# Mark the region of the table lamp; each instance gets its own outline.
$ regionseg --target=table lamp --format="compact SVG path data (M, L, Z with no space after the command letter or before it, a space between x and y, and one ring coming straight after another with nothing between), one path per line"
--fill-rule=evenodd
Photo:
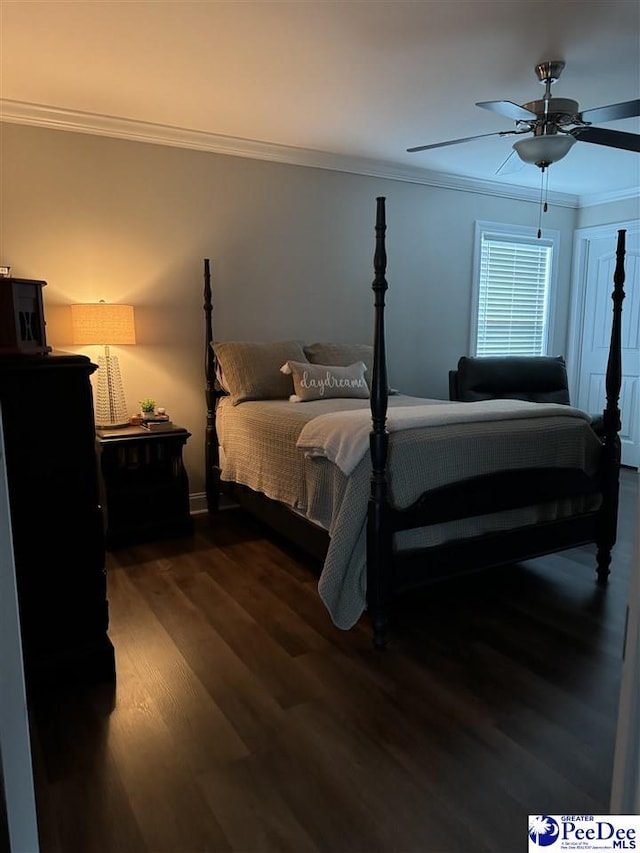
M79 304L71 305L72 333L74 345L100 345L104 347L104 354L98 357L96 409L96 426L102 428L113 428L129 425L129 418L121 375L117 356L110 354L110 345L127 345L136 344L133 306L121 304L109 304L101 301L97 303Z

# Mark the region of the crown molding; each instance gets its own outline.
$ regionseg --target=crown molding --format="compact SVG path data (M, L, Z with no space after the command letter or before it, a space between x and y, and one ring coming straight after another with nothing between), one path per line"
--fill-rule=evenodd
M407 167L392 163L221 135L167 125L145 122L6 99L0 99L0 121L110 137L134 141L209 152L349 173L519 200L539 202L538 189L431 171L417 167ZM549 199L554 205L575 208L580 204L576 195L550 191Z
M579 207L584 208L598 205L623 201L630 199L636 200L640 199L640 186L627 189L589 195L579 196Z

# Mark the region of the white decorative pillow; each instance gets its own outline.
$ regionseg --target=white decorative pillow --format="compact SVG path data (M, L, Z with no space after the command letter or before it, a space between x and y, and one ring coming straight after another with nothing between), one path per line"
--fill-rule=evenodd
M341 398L369 398L369 389L365 379L366 366L362 361L346 366L312 364L308 362L299 362L288 360L281 368L281 373L292 375L295 392L289 399L293 402L303 402L320 399Z
M284 361L288 359L304 362L305 357L301 342L295 341L253 342L239 341L212 343L224 384L230 395L234 405L249 400L286 399L290 396L293 390L291 378L281 373L280 368Z

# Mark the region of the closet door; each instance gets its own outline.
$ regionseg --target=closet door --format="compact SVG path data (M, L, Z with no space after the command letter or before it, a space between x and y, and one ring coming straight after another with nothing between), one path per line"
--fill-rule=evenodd
M640 226L636 221L580 230L576 234L573 295L574 319L569 363L572 374L572 403L587 412L600 412L604 408L607 359L611 330L613 276L615 267L618 229L626 228L625 278L622 317L622 387L620 392L622 464L633 467L640 466Z

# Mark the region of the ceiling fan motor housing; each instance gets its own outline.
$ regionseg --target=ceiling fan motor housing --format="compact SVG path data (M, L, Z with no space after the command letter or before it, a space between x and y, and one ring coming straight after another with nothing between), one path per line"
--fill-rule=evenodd
M579 111L579 106L578 102L572 99L558 98L551 98L548 102L541 100L532 101L522 105L524 109L527 109L536 114L539 121L545 118L545 104L548 103L548 112L546 116L547 123L554 125L563 125L576 123L577 118ZM550 132L556 132L553 128Z

